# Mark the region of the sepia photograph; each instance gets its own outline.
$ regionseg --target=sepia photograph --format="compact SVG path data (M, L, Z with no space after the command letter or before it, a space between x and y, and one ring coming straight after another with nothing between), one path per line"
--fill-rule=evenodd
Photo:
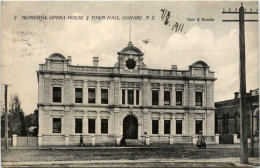
M105 1L7 1L1 0L1 167L8 167L260 167L259 148L259 44L258 1Z

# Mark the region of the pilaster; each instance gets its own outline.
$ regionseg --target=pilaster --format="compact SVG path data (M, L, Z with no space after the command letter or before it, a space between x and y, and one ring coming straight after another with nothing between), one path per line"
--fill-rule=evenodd
M164 94L163 83L160 83L159 97L159 105L162 106L164 105Z

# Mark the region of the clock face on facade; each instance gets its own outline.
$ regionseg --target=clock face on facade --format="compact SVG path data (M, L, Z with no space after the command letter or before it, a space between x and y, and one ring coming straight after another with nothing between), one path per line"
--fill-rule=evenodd
M134 69L136 66L136 61L133 59L128 59L126 62L126 67L129 69Z

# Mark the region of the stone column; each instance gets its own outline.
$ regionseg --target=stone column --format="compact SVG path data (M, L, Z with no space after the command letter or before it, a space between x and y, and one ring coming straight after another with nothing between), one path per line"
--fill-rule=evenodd
M83 94L83 104L88 104L88 91L87 80L84 80Z
M128 89L125 89L125 105L128 105Z
M101 134L101 124L100 111L97 111L97 115L96 124L96 134Z
M15 146L16 148L17 144L17 136L18 135L14 134L12 136L12 142L13 146Z
M120 86L120 82L118 77L115 77L114 80L114 105L119 105L119 103L120 101L119 102L120 96L119 98Z
M171 95L171 100L170 105L172 106L176 106L176 96L175 85L173 82L172 86Z
M189 97L188 95L189 104L187 105L191 106L195 106L195 102L194 97L195 99L194 86L193 81L190 80L189 82L188 89L188 93Z
M114 82L111 78L109 90L109 102L108 100L109 105L113 105L114 103Z
M159 97L159 105L162 106L164 105L164 94L163 83L160 83Z
M185 81L183 93L182 96L183 94L183 100L182 98L183 102L182 100L182 106L189 106L189 85L188 81Z
M44 83L44 103L50 103L52 102L52 98L51 94L50 90L51 92L51 87L50 76L49 74L45 74L44 78L45 76Z
M119 115L119 108L114 108L114 134L117 136L119 136L119 132L120 134L119 129L120 129L119 126L120 125L119 120L120 122Z
M83 124L83 133L85 136L88 132L88 120L87 111L84 111Z
M96 95L96 104L100 105L101 103L101 94L100 81L97 81Z
M142 104L143 106L147 106L148 104L149 97L148 94L148 79L143 79L143 83L142 90L143 90L142 94L140 93L138 94L142 95Z
M164 124L163 113L160 113L159 127L159 135L163 135L164 133Z
M172 113L171 125L170 132L171 135L176 135L176 126L175 119L175 115L176 114Z

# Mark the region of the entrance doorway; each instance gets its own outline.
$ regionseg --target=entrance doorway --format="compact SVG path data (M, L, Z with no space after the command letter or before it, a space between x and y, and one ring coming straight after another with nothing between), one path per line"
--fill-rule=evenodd
M123 121L123 134L126 140L127 139L137 139L138 135L138 122L135 116L131 115L129 115L125 117Z

